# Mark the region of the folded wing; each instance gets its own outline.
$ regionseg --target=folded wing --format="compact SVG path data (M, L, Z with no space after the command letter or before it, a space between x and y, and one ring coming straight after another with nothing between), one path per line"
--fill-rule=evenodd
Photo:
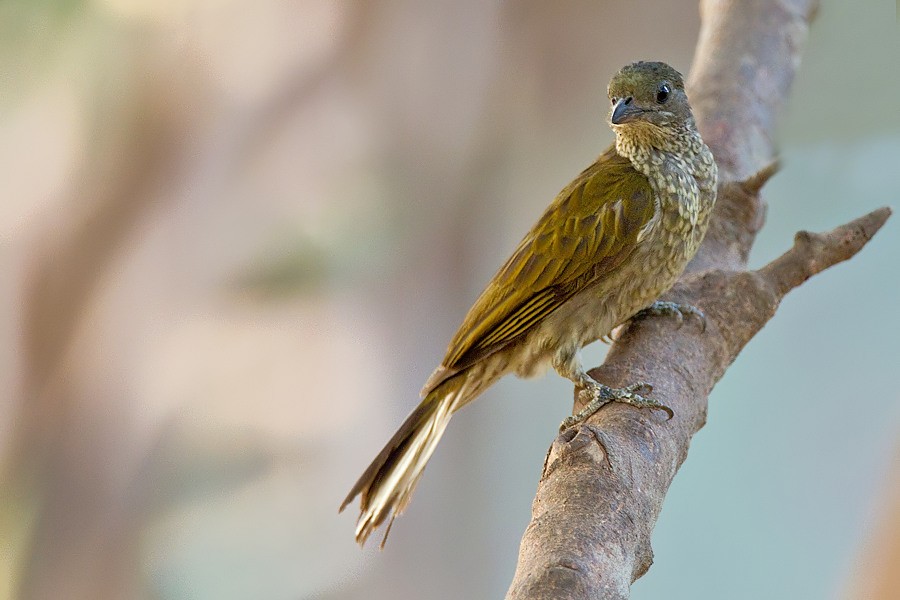
M495 276L470 310L450 344L442 364L430 378L422 392L423 396L448 378L519 339L556 309L581 290L606 276L625 260L638 244L640 231L653 219L656 209L651 187L645 176L634 169L629 160L620 156L611 147L559 194Z

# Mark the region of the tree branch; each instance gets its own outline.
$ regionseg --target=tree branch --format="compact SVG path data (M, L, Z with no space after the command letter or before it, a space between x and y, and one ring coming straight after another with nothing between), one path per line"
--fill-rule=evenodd
M522 539L517 569L506 598L628 598L631 583L644 574L652 564L651 533L672 478L686 457L691 437L705 424L709 392L741 350L772 316L786 293L820 271L855 255L886 221L892 211L884 207L824 234L798 233L793 248L758 271L746 271L747 256L763 221L764 207L758 192L778 168L772 161L775 114L786 97L799 60L799 47L816 4L808 0L755 0L751 2L702 1L703 24L689 86L701 131L717 158L722 182L710 232L687 273L667 296L697 306L708 316L705 333L690 324L679 329L666 319L644 319L628 327L612 347L604 364L590 372L594 378L616 388L641 380L654 383L653 398L674 409L675 416L667 422L662 412L640 411L621 404L609 404L577 428L564 431L552 444L533 505L532 519Z
M833 265L851 258L869 241L885 222L892 212L889 207L883 207L824 234L818 234L802 231L795 234L794 246L787 252L764 267L759 272L781 297L813 276Z

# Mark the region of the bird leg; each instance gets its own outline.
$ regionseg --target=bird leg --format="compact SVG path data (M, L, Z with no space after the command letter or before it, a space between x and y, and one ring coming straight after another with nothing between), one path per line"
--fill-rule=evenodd
M704 313L695 306L666 301L656 301L652 305L637 312L632 318L633 321L651 316L674 316L678 323L679 329L684 323L685 317L691 318L695 318L700 322L701 332L705 332L706 326L706 317Z
M645 397L638 392L649 394L652 390L652 385L642 382L620 388L614 388L601 384L586 376L590 381L584 381L578 395L584 395L590 398L583 408L577 413L566 418L560 425L560 432L583 421L595 413L602 407L611 402L621 402L639 408L659 409L665 411L670 419L674 416L674 412L668 407L652 399Z

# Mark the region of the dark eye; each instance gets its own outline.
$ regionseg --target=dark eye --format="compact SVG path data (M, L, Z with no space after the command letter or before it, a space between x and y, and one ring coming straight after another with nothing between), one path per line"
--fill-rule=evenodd
M656 103L662 104L666 102L668 98L670 93L670 89L668 84L662 83L658 88L656 96Z
M611 104L615 105L618 101L618 97L614 96L610 98L610 100Z

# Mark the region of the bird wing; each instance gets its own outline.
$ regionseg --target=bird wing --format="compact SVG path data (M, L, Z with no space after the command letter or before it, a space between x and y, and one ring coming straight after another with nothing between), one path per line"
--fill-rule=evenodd
M656 208L651 187L646 177L634 169L629 160L619 155L612 146L560 193L494 277L471 308L450 344L445 358L426 384L422 394L426 394L448 378L513 342L585 287L602 278L622 263L638 243L640 230L654 217Z

